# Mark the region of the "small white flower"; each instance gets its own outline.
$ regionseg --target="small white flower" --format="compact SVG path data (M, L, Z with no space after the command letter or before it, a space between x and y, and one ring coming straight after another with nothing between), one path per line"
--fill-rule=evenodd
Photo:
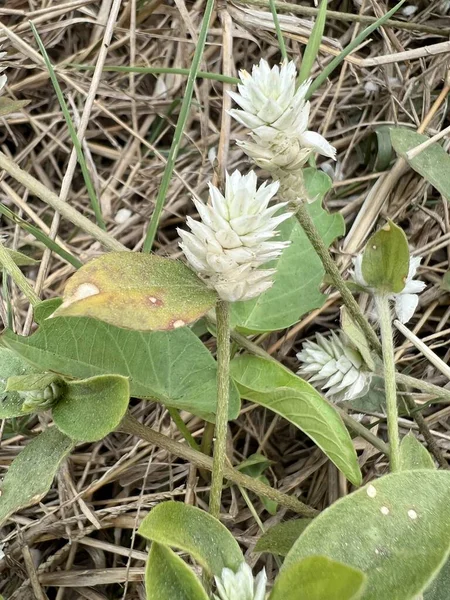
M412 317L417 307L419 299L418 294L426 288L426 283L413 279L421 262L422 257L410 257L408 274L406 279L405 286L402 291L397 294L393 294L389 297L394 303L395 314L400 322L407 323ZM362 253L354 259L354 279L356 283L368 289L369 292L373 294L374 290L367 285L362 273Z
M259 295L272 286L273 269L260 270L258 267L277 258L290 242L279 242L270 240L277 234L276 228L279 224L291 216L291 213L276 214L286 203L275 204L269 207L269 203L278 190L278 181L269 185L263 183L258 189L256 175L252 170L246 177L236 170L231 176L226 175L225 196L215 187L210 185L210 204L206 205L195 198L194 203L201 218L200 222L188 217L186 221L192 232L177 229L182 241L180 245L189 263L210 286L216 289L221 298L230 302L246 300Z
M325 395L335 402L354 399L363 396L368 390L372 376L371 372L367 368L359 352L348 343L343 333L331 332L331 336L325 337L320 334L316 334L316 342L306 341L302 347L302 351L296 355L302 365L297 374L307 377L310 383L325 391Z
M249 565L242 563L235 574L231 569L225 568L223 569L220 577L215 577L218 595L214 595L214 600L264 600L265 596L267 581L266 574L264 568L254 580L252 571Z
M242 109L233 109L229 111L234 118L251 130L253 142L259 146L264 146L267 151L271 150L272 145L285 147L287 137L292 143L296 143L312 152L316 152L334 159L336 152L335 148L328 143L323 136L307 129L310 110L310 104L305 98L312 80L306 81L296 89L297 70L293 62L283 62L282 67L274 66L271 70L266 60L262 59L258 65L253 66L251 75L245 71L240 72L241 83L238 87L239 93L230 92L231 96ZM279 154L280 150L273 150L272 154Z

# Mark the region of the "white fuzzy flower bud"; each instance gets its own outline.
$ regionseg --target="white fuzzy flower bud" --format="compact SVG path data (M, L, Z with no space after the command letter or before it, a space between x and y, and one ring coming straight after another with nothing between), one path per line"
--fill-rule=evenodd
M214 600L264 600L265 596L267 581L266 573L264 569L259 573L255 579L253 577L251 567L245 563L241 563L239 569L235 574L231 569L225 568L223 569L220 577L215 577L218 595L214 595Z
M276 193L279 186L278 181L269 185L264 183L257 189L257 176L252 170L246 177L236 171L230 176L226 175L225 196L215 187L210 185L210 204L206 205L194 198L194 202L201 219L200 222L187 218L191 232L177 229L182 240L180 246L190 264L207 283L216 290L221 298L230 302L246 300L259 295L272 286L273 269L260 270L258 267L279 257L283 249L288 246L289 242L270 241L277 234L276 227L292 215L289 213L276 214L286 203L276 204L269 207L269 202Z
M307 377L310 382L325 392L326 396L334 402L354 399L363 396L368 390L372 376L371 372L367 368L359 352L349 344L343 333L331 332L331 336L325 337L316 333L316 342L307 341L303 344L302 351L297 354L298 360L303 363L298 372L299 375Z
M409 270L403 290L396 294L389 295L390 300L394 302L394 307L396 316L401 323L407 323L412 317L417 307L419 301L418 294L423 291L426 286L425 283L414 279L418 268L423 257L410 257ZM376 291L369 287L362 274L362 263L363 255L361 254L354 259L354 271L353 276L356 283L361 286L366 288L368 292L373 294Z

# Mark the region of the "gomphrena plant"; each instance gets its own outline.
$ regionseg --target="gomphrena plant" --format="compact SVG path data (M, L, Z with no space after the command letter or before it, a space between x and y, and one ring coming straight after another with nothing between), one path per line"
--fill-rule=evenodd
M333 183L323 170L317 169L315 159L336 161L336 148L310 126L311 97L335 68L379 26L399 10L402 2L358 34L313 80L310 75L323 36L328 2L322 0L299 73L295 61L289 61L274 1L270 3L283 61L272 66L264 59L236 79L220 74L215 78L238 89L229 93L236 106L227 111L245 129L236 146L262 171L227 170L229 165L220 163L207 195L191 198L197 216L188 215L177 229L179 253L175 258L151 252L192 99L196 77L214 78L199 70L214 4L208 0L191 66L189 78L142 252L131 252L109 233L84 155L87 120L77 131L56 74L35 25L31 27L64 114L97 224L82 215L15 163L6 153L0 151L0 168L110 250L83 264L46 235L35 236L77 269L66 282L63 296L42 301L20 268L31 264L0 239L4 294L8 294L9 277L30 303L29 328L17 334L13 314L2 316L6 327L0 339L0 417L38 424L31 440L11 464L1 486L0 523L4 523L19 510L36 504L46 495L61 464L77 446L101 441L110 434L130 435L192 464L191 492L197 476L203 484L186 502L158 501L137 512L138 539L149 544L144 577L146 600L443 600L441 581L447 576L450 547L450 472L411 390L427 393L427 405L450 398L447 388L414 378L396 361L395 328L418 343L405 324L413 318L426 283L421 280L421 259L412 252L404 230L383 217L346 273L328 248L346 230L341 214L327 212L322 203ZM343 497L321 511L299 498L302 488L278 489L263 442L244 460L234 451L230 422L238 418L244 401L248 412L259 406L308 437L300 452L315 444L330 464L329 475L339 473ZM450 193L436 173L428 174L433 160L450 167L450 159L441 146L408 129L394 128L390 135L403 169L408 164L448 198ZM276 347L264 344L278 332L298 327L304 315L324 306L328 286L340 293L333 298L341 307L341 324L328 322L306 338L292 362L277 360ZM247 554L220 518L229 505L235 509L238 494L261 531L255 546L252 535L242 536ZM157 402L165 407L183 442L143 421L136 400ZM400 438L399 406L414 420L429 449L410 433ZM281 509L298 515L265 531L259 512L275 515ZM271 573L251 559L251 552L276 554L277 570ZM20 110L26 104L1 96L1 116ZM102 528L83 497L72 485L76 499L95 528ZM115 16L106 27L101 52L105 59L118 9L114 1ZM422 353L445 374L446 364L422 342ZM378 477L366 467L367 457L382 456ZM183 418L193 414L201 436L200 444ZM373 393L382 397L380 410L363 409ZM40 591L40 578L32 568L30 581ZM7 89L7 77L0 68L0 91ZM31 314L36 326L30 335Z

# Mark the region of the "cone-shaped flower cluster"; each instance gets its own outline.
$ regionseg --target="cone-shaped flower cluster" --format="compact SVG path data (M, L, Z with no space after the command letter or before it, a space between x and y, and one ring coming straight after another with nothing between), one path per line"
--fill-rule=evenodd
M215 187L210 184L210 204L206 205L199 200L193 199L201 219L200 223L188 216L187 223L192 232L177 229L182 241L180 245L189 263L206 282L211 287L215 288L221 298L231 302L247 300L259 295L271 287L274 269L259 269L260 266L278 257L289 242L274 241L270 240L277 234L276 227L292 215L288 213L277 214L287 203L275 204L269 207L269 202L278 190L278 182L268 185L264 183L257 189L257 178L253 171L244 176L236 170L231 176L226 175L225 196Z
M423 291L426 286L424 282L414 279L418 268L423 257L410 257L409 270L403 290L397 294L393 294L389 297L394 303L394 310L399 321L406 324L412 317L417 307L419 300L418 294ZM354 259L354 279L357 284L366 288L369 293L374 293L365 280L362 273L362 263L363 255L361 254Z
M342 332L338 334L332 331L330 336L326 337L316 333L316 342L307 341L303 344L302 351L296 355L302 365L297 374L307 377L310 382L320 389L335 403L360 397L366 393L370 384L372 373L367 368L358 350L351 346Z
M264 600L265 596L267 580L266 574L264 568L254 580L251 568L246 563L242 563L236 574L230 568L224 568L220 577L215 577L218 595L214 595L214 600Z
M241 83L238 87L239 93L229 92L241 109L230 109L230 114L237 120L251 130L251 141L242 141L237 143L255 162L259 166L270 172L274 178L280 180L283 197L291 200L303 193L303 184L302 169L312 152L316 152L334 159L337 151L320 134L308 130L310 103L305 100L311 81L306 81L296 89L297 70L293 62L284 62L281 67L275 66L271 69L263 58L259 64L254 66L251 75L245 71L240 72Z

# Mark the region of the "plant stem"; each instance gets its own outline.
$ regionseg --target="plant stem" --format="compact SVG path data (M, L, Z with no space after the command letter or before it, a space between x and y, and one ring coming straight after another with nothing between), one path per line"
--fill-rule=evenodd
M381 345L373 329L361 310L358 304L349 290L319 233L314 223L307 210L306 205L302 203L298 208L295 214L298 221L305 232L314 249L319 256L321 260L326 272L332 280L334 285L340 293L343 301L347 308L353 320L359 325L371 346L379 354L381 354Z
M129 413L124 418L118 428L118 431L139 437L156 446L163 448L170 453L208 471L212 471L213 467L213 459L200 452L196 451L184 444L176 441L142 424ZM297 513L307 517L312 517L317 516L318 511L306 505L293 496L285 494L269 486L238 471L227 464L224 465L224 474L225 478L237 485L241 486L258 494L266 497L277 502L282 506L294 511Z
M213 467L210 500L210 513L217 518L219 517L221 500L224 470L226 459L226 443L228 416L229 394L230 350L230 323L229 304L223 300L219 300L216 306L217 328L217 399L216 416L215 439L213 455Z
M167 407L168 412L171 418L187 443L188 443L190 447L197 451L200 451L200 447L194 438L181 417L177 409L172 407Z
M34 306L40 302L40 298L36 293L12 258L7 249L0 240L0 264L6 272L10 275L14 282L26 297L32 306Z
M280 25L274 0L269 0L269 3L277 35L277 37L283 61L288 61L288 56L286 47Z
M394 354L393 333L388 295L375 295L375 297L380 323L382 342L386 404L388 433L390 450L390 465L393 472L398 471L400 466L399 447L398 412L395 373L395 361Z
M448 403L450 402L450 390L425 381L420 380L410 376L399 373L395 375L397 383L403 384L411 388L421 390L421 391L434 396L439 399L443 400Z

